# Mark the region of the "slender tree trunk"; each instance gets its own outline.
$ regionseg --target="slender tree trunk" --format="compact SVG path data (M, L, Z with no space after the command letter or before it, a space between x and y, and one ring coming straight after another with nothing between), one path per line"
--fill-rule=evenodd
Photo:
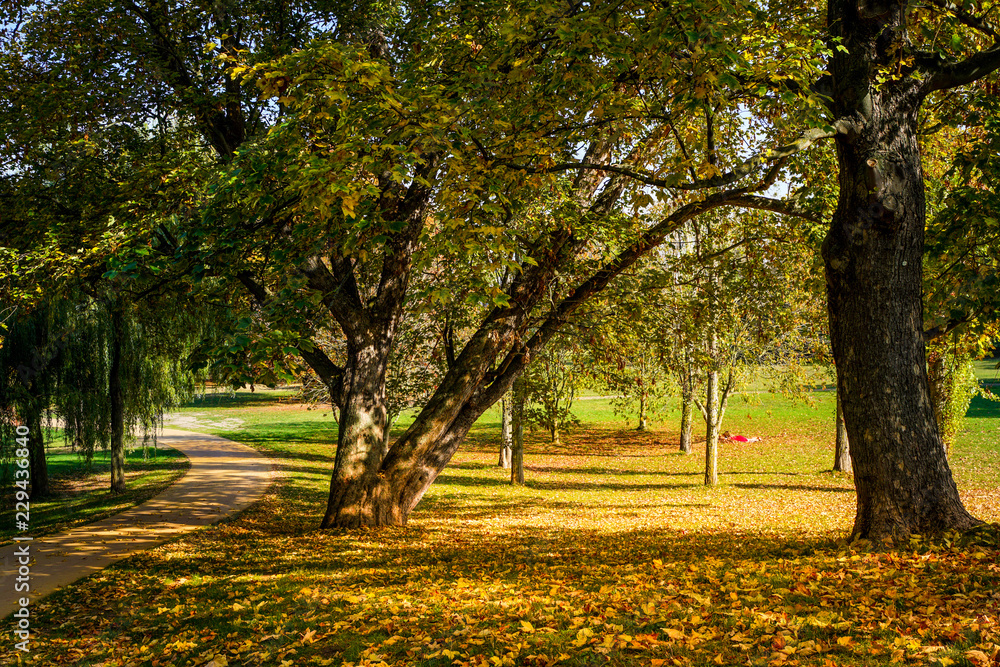
M29 469L31 477L30 498L34 499L46 496L49 492L49 483L44 438L42 427L42 409L36 405L26 420L29 428Z
M860 4L853 0L829 0L828 23L832 37L842 37L844 50L835 50L831 62L833 111L843 129L836 139L839 168L839 200L823 248L827 277L831 339L852 457L857 495L857 513L852 535L878 543L919 533L968 528L978 523L962 506L940 439L929 394L923 336L922 269L925 217L924 187L916 124L924 93L920 79L888 76L877 81L874 74L896 67L897 45L905 42L905 3L883 0Z
M833 468L834 471L851 472L852 466L849 445L849 441L840 398L838 393L837 397L835 458Z
M687 363L684 372L684 377L681 384L681 389L682 395L681 400L682 404L681 425L680 443L679 450L685 454L691 454L693 450L692 439L694 409L695 405L694 385L692 369Z
M645 391L640 391L639 400L639 421L636 431L644 432L648 430L647 413L647 396Z
M707 391L704 415L706 423L706 459L704 481L705 486L716 486L718 482L718 462L719 418L718 370L713 368L708 372L707 381Z
M124 493L126 489L124 467L125 460L124 449L125 416L122 361L125 336L125 326L124 315L119 304L112 305L111 320L112 328L109 377L109 388L111 431L111 491L116 494Z
M524 405L525 401L524 388L515 384L512 414L512 446L511 485L524 485L523 457L524 451Z
M512 397L510 392L501 401L501 446L499 455L498 466L504 469L510 469L512 463L511 459L512 455Z

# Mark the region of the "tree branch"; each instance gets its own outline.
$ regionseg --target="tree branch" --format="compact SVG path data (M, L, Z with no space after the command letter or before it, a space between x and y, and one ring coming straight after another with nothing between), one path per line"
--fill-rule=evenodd
M978 31L993 38L995 43L1000 42L1000 34L995 26L983 17L978 17L966 11L949 0L929 0L930 3L954 15L962 23L968 27Z
M829 131L821 128L810 128L792 142L760 154L739 164L729 172L702 179L693 178L691 182L679 182L673 179L656 177L651 174L620 165L606 165L587 162L572 162L560 163L547 167L537 167L498 159L486 150L481 143L475 142L486 158L500 165L529 173L552 173L564 171L589 169L608 172L622 175L647 185L684 190L698 190L731 185L745 178L765 164L783 159L807 149L820 140L834 137L838 132L837 128Z
M303 344L297 347L302 358L314 371L328 389L332 403L342 409L344 369L333 362L316 344L311 342L308 350ZM262 284L255 280L249 271L241 271L236 275L238 279L252 296L259 307L264 307L269 299L266 288Z
M935 66L924 66L930 73L923 86L923 93L927 94L934 91L955 88L974 82L990 74L1000 68L1000 43L988 50L979 52L972 56L958 63L948 63Z

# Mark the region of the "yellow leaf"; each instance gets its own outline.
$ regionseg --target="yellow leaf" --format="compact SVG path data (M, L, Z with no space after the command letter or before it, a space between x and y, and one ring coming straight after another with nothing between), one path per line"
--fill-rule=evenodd
M534 633L535 629L531 623L527 621L522 620L520 623L522 631L529 633Z
M669 638L676 640L683 639L685 636L683 632L672 628L666 628L665 631Z

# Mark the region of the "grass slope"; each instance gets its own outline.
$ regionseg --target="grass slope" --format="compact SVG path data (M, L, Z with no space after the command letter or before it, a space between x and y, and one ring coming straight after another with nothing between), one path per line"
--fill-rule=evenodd
M308 411L260 391L252 397L201 402L182 412L184 423L261 448L277 459L285 476L260 503L237 517L129 559L50 597L32 610L33 645L29 656L0 652L0 659L39 665L411 665L828 665L953 664L987 667L1000 661L1000 526L989 527L971 537L918 541L882 555L855 551L839 540L849 531L855 507L851 478L832 473L833 394L818 394L812 405L768 395L752 395L731 404L725 429L761 438L761 442L722 445L720 487L701 487L702 451L688 457L677 453L673 417L662 429L639 435L613 416L606 401L581 401L579 414L586 425L554 448L537 432L528 439L526 487L511 487L495 464L498 414L486 414L403 528L357 533L316 532L325 501L337 425L321 410ZM957 480L970 509L988 521L999 521L1000 403L976 403L952 456Z

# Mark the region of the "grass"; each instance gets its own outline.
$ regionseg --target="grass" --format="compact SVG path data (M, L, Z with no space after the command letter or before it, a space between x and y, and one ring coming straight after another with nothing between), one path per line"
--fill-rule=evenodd
M190 464L181 452L173 449L148 449L148 458L144 459L142 449L127 451L125 470L127 489L123 494L110 493L110 461L106 452L96 452L89 466L82 456L63 447L50 447L47 457L47 467L50 480L50 492L48 496L30 501L30 535L36 538L99 520L138 505L159 493L184 474ZM17 533L10 520L0 526L0 545L10 543ZM5 507L13 507L15 499L12 481L5 484L2 501ZM48 442L62 442L59 432L50 432ZM6 467L0 473L0 478L8 479L11 473Z
M182 411L181 418L200 422L202 429L258 447L277 459L284 476L263 501L232 519L137 555L51 596L32 609L33 651L21 661L36 665L416 665L830 665L951 664L987 667L999 658L1000 526L966 538L915 542L886 554L859 553L840 541L851 527L855 506L851 477L832 473L833 394L818 393L811 405L764 393L735 398L724 428L762 441L722 445L720 487L701 486L702 451L688 457L676 452L675 413L650 433L636 433L601 400L582 401L578 411L586 427L569 433L557 448L539 432L528 434L525 487L511 487L495 464L499 414L487 412L403 528L351 533L317 532L331 468L336 427L328 413L292 405L285 394L259 392L210 405L205 400ZM1000 403L975 404L951 458L966 505L982 519L1000 521L999 463Z

